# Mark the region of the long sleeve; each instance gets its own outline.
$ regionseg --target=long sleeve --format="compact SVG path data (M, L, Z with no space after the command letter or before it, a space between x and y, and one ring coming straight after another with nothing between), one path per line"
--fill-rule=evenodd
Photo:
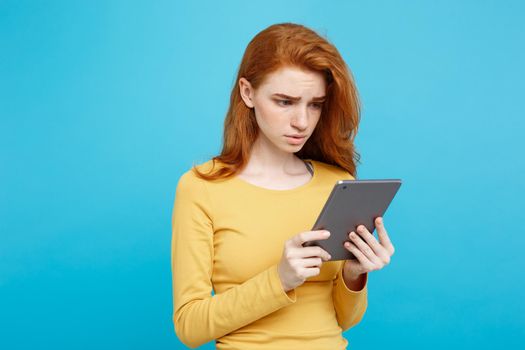
M177 186L172 218L171 262L173 289L173 319L175 332L182 343L190 347L194 348L222 336L251 323L281 308L296 302L295 290L285 292L280 281L276 265L269 266L264 270L242 283L223 292L212 296L212 277L214 256L213 233L213 215L212 204L204 181L192 175L188 172L181 177Z
M344 281L343 274L343 268L344 262L343 262L335 280L333 284L333 297L334 307L336 312L337 320L343 331L343 332L360 322L367 308L367 292L368 274L366 274L366 279L364 287L359 291L349 290Z

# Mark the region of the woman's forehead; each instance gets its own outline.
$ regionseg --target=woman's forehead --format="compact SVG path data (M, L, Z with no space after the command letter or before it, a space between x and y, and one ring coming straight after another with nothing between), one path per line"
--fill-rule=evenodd
M310 94L316 97L320 97L325 95L326 84L324 75L319 72L293 67L285 66L267 75L260 87L261 89L271 93L281 93L292 96L297 96L300 94Z

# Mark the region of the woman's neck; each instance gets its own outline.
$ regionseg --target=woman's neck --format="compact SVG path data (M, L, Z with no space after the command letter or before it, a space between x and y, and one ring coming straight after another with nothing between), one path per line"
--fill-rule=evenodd
M279 177L286 176L294 176L304 174L307 169L303 161L293 153L285 152L281 150L266 146L260 142L255 142L252 148L248 162L243 172L256 176L275 176Z

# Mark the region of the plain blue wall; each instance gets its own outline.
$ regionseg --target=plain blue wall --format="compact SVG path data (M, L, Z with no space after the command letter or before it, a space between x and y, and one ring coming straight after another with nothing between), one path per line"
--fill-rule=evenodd
M489 349L522 345L525 338L523 198L524 194L524 117L525 7L521 1L280 1L251 2L103 1L0 1L0 196L0 349L165 349L184 348L173 333L170 261L170 219L177 179L193 164L207 160L220 150L223 120L238 65L247 43L257 32L274 23L289 21L304 24L327 36L339 49L355 76L363 105L362 122L356 142L362 157L359 178L401 177L405 182L384 220L397 250L390 265L369 277L369 308L362 322L344 334L353 349L433 349L450 348Z

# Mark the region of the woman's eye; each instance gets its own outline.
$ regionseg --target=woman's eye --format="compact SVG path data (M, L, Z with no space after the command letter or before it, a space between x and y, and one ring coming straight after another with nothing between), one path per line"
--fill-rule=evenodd
M277 100L277 103L284 106L287 106L291 104L291 101L289 100Z
M321 103L314 103L312 104L315 109L322 109L323 104Z

